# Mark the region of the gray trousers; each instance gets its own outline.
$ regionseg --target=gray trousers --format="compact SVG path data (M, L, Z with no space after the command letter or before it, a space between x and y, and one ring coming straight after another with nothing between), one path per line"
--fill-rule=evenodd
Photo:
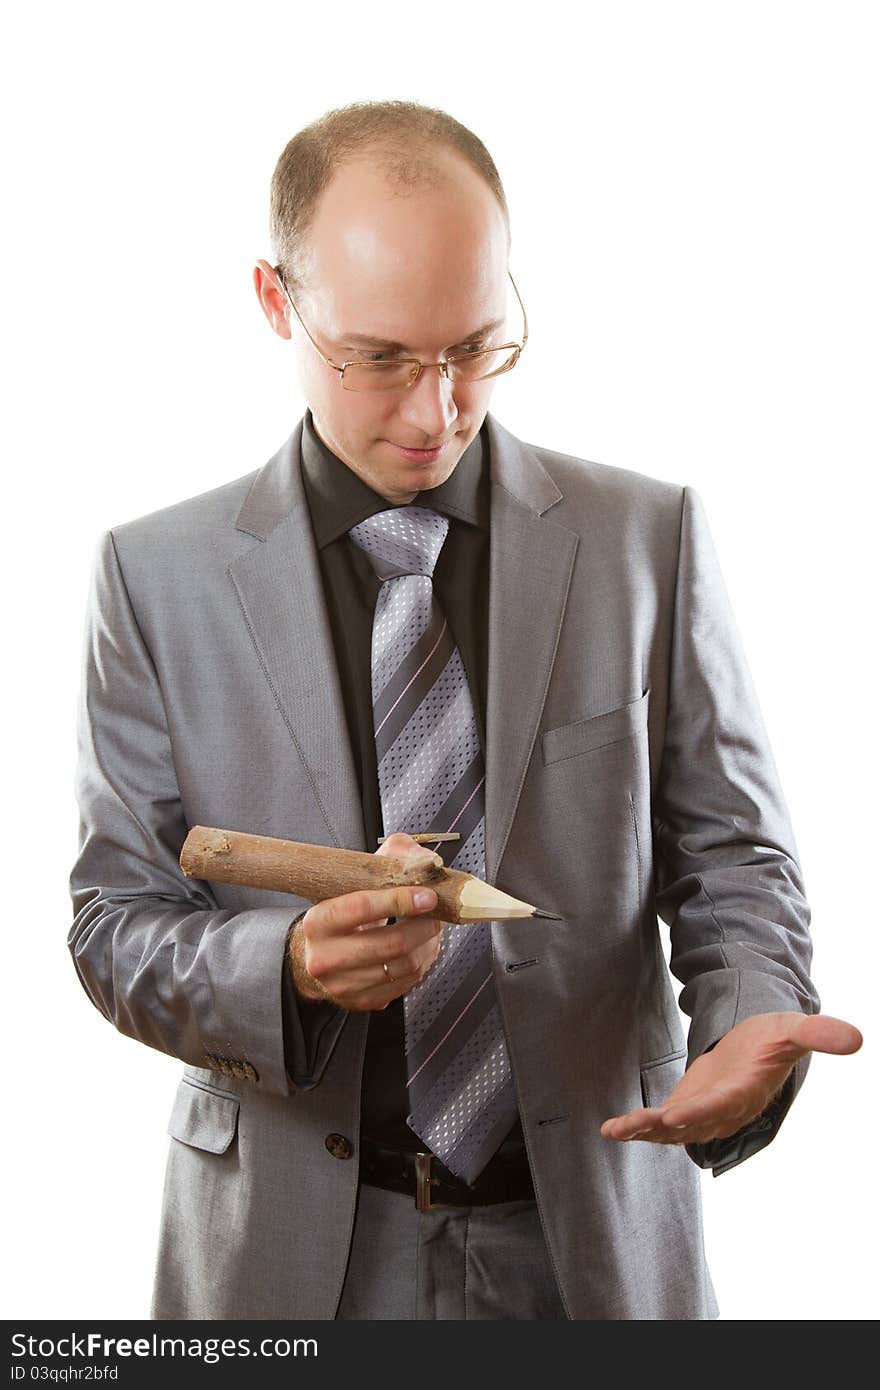
M567 1317L557 1289L535 1201L520 1200L489 1206L442 1209L425 1213L417 1211L412 1197L360 1183L350 1260L336 1317L341 1320L563 1320Z

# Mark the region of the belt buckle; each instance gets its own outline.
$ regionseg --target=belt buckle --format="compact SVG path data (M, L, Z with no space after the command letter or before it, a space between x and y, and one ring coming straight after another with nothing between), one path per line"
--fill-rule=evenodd
M416 1191L415 1202L417 1210L425 1212L448 1206L450 1204L440 1202L436 1203L431 1200L431 1163L434 1156L431 1152L415 1152Z

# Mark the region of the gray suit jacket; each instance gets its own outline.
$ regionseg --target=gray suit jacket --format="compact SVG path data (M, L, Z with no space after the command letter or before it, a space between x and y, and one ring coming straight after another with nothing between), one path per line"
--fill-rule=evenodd
M751 1013L819 1008L809 977L809 918L791 825L700 500L693 489L522 444L490 416L491 538L486 780L486 877L514 895L561 913L561 924L524 921L493 926L495 974L541 1219L562 1296L571 1319L711 1318L717 1311L703 1253L697 1160L721 1170L772 1139L780 1114L716 1151L603 1140L598 1129L605 1117L662 1100L693 1058ZM88 611L79 731L80 850L70 880L75 915L69 942L80 980L95 1005L122 1032L179 1059L185 1065L173 1105L153 1317L333 1319L345 1273L355 1210L361 1076L368 1015L336 1011L318 1038L314 1085L298 1088L285 1073L280 987L286 930L304 901L273 893L185 880L177 861L188 827L197 823L338 846L367 847L317 558L299 470L300 425L267 465L243 478L106 532L98 548ZM684 1043L657 917L670 926L671 963L691 1025ZM783 1107L804 1079L800 1063Z

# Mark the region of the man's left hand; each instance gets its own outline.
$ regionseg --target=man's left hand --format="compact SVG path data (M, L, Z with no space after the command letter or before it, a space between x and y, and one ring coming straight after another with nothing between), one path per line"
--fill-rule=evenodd
M603 1138L681 1144L702 1143L731 1136L760 1115L780 1091L796 1062L809 1051L837 1054L852 1054L862 1046L862 1034L853 1025L830 1016L782 1012L750 1016L732 1029L712 1049L694 1060L662 1106L640 1109L606 1120L601 1127Z

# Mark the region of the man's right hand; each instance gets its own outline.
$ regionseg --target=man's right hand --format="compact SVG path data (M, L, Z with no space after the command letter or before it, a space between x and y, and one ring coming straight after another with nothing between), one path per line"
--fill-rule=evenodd
M325 900L312 906L291 932L289 943L290 963L297 992L307 1000L327 1000L352 1011L384 1010L390 1002L409 991L427 972L438 955L443 922L426 916L437 903L437 894L429 888L397 887L385 889L357 891ZM409 836L401 833L390 836L376 853L413 860L423 858L434 862L434 856ZM387 925L391 916L398 919L393 925Z

